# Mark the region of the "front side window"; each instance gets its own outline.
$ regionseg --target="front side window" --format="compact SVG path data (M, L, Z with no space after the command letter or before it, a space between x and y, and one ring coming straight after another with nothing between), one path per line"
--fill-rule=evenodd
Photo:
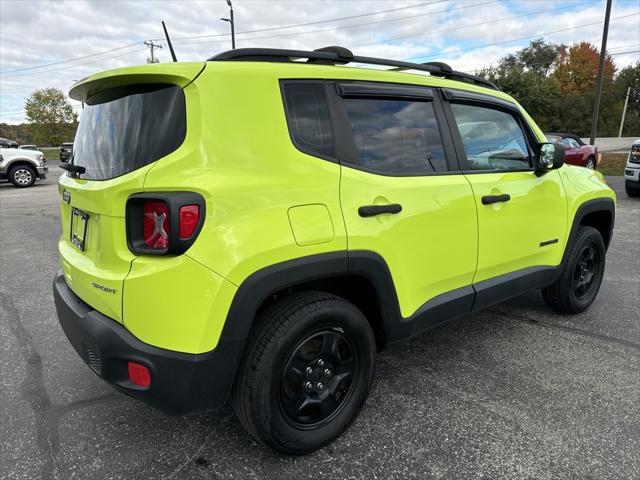
M179 86L159 85L135 85L122 89L104 92L89 100L82 113L74 142L73 155L73 164L85 167L85 171L80 178L92 180L104 180L118 177L164 157L178 148L184 140L186 133L186 110L184 93Z
M463 144L469 166L473 170L520 170L530 168L532 164L524 132L515 118L509 113L488 107L464 104L451 104L453 112Z
M291 138L295 146L303 152L322 157L335 157L334 143L330 120L329 111L324 84L320 82L286 82L283 87L285 101L287 121Z
M570 138L565 139L567 140L569 144L569 148L576 149L580 148L580 144L575 140L576 139Z
M385 99L345 99L344 103L352 130L356 149L355 165L383 174L404 175L420 175L446 171L447 167L444 150L432 102Z

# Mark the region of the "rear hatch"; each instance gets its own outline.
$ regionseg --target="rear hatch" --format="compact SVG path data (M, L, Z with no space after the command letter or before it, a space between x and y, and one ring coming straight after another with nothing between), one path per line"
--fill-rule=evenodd
M59 181L62 230L59 245L62 266L67 284L81 299L100 312L122 323L122 304L123 284L135 255L131 253L127 245L125 210L127 198L134 193L142 192L146 173L153 167L154 163L178 150L186 135L186 100L182 89L203 70L204 62L192 63L152 65L120 69L96 75L80 82L70 92L71 97L85 103L74 143L73 156L69 163L73 171L63 174Z

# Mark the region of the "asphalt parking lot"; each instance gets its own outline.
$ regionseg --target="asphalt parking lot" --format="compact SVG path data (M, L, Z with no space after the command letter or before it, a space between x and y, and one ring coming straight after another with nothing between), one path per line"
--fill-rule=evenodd
M52 163L49 179L23 191L4 183L0 185L0 285L2 305L0 329L0 479L111 479L256 478L260 479L515 478L640 478L640 200L626 197L620 176L608 180L619 196L615 232L608 256L605 280L597 300L587 312L571 317L552 314L537 291L436 329L379 354L376 384L362 413L349 430L329 447L303 458L284 458L256 445L243 430L227 405L217 412L170 418L114 391L95 376L73 350L57 323L50 283L58 266L56 246L59 228L56 180L61 171Z

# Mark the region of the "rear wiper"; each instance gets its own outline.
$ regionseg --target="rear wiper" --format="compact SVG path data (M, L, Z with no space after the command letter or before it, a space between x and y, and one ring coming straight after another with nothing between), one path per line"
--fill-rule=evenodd
M86 171L85 167L77 165L70 163L59 164L60 168L61 168L73 174L82 174Z

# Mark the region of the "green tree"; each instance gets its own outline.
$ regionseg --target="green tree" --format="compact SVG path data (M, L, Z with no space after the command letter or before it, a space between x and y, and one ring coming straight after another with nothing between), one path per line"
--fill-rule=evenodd
M588 42L580 42L568 47L545 42L541 39L536 39L523 49L500 60L497 66L482 70L479 74L493 81L499 88L517 99L544 131L566 131L585 136L589 135L599 58L599 49ZM629 134L639 130L640 113L640 66L627 67L616 76L616 67L611 56L607 55L605 59L605 70L597 136L613 136L617 135L626 90L630 85L635 93L631 100L624 131Z
M615 80L615 92L616 96L623 106L628 88L630 88L626 117L623 132L623 136L637 136L640 131L640 62L636 62L636 64L625 67L620 71ZM618 120L619 121L621 115L621 111Z
M546 42L541 38L531 41L529 46L524 48L517 53L508 55L502 59L501 64L505 67L512 69L514 68L532 72L540 76L547 76L558 57L560 51L567 47L563 45L558 45Z
M36 89L25 102L25 109L27 120L31 124L34 141L41 145L56 145L63 141L68 133L69 127L77 122L77 116L74 112L72 107L60 89L54 88Z

